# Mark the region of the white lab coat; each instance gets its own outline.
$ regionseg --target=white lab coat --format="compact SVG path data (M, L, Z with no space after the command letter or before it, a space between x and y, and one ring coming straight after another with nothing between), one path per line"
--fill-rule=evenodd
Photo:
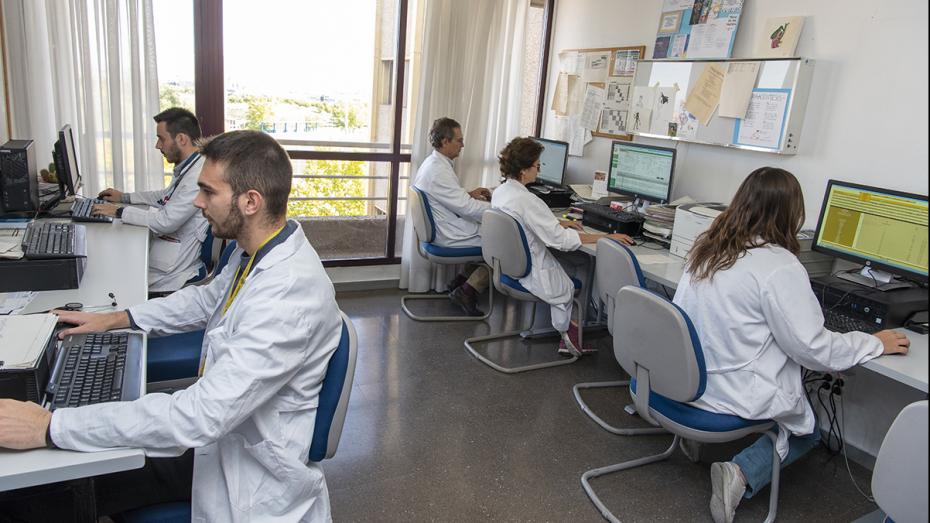
M767 245L750 250L729 269L717 272L712 279L693 282L687 271L681 279L673 299L692 319L702 345L708 374L705 394L692 404L705 410L739 416L748 419L773 419L778 423L780 430L777 448L783 460L787 456L789 434L804 435L815 431L815 417L806 397L802 381L802 367L818 371L844 370L880 355L884 348L875 336L859 332L840 334L826 330L821 308L811 288L808 274L797 258L783 247Z
M462 187L453 169L453 161L436 150L425 159L419 168L413 185L428 195L436 227L436 237L434 243L447 247L472 247L481 245L479 229L482 214L491 207L489 203L471 197Z
M116 447L143 447L149 456L179 455L187 448L195 448L192 509L193 521L239 522L274 521L327 521L331 519L327 487L320 465L307 462L322 379L341 335L341 321L332 286L318 257L299 228L257 263L226 314L221 311L243 251L236 249L224 271L206 286L189 286L165 298L151 300L128 309L137 326L151 334L164 335L206 328L203 349L206 364L204 376L189 388L171 394L151 393L133 402L100 404L54 411L51 423L51 438L62 448L84 451L96 451Z
M200 251L209 226L199 209L193 207L193 201L199 190L197 183L205 159L196 152L197 158L189 158L190 164L183 162L176 167L172 183L164 190L128 193L129 203L149 205L147 209L129 207L123 208L122 223L148 227L150 231L150 250L148 279L150 291L157 292L174 291L181 288L189 280L197 275L201 267ZM158 202L169 195L170 199L163 205Z
M548 207L540 198L529 192L523 184L510 178L492 193L491 207L502 211L516 219L524 227L532 261L532 269L529 275L519 280L522 285L534 295L550 305L551 316L553 327L562 333L568 329L571 317L573 295L575 290L572 281L553 254L547 248L552 248L564 251L573 251L581 248L582 244L577 231L564 228Z

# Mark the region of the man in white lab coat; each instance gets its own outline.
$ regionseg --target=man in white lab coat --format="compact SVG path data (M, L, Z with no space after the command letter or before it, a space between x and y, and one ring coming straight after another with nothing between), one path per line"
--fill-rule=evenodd
M62 321L79 325L66 332L96 332L133 326L158 336L205 328L201 377L193 386L170 395L155 392L134 401L58 409L52 414L35 404L0 399L0 447L23 449L49 445L86 452L118 447L144 448L149 457L174 456L193 448L193 460L159 461L158 466L112 475L106 492L97 491L101 514L135 508L122 500L132 498L141 505L169 501L175 490L164 479L192 477L192 513L194 521L325 521L331 519L327 488L321 467L307 461L321 384L330 358L340 341L341 321L332 286L317 255L295 221L286 221L286 206L293 172L286 152L269 136L255 131L234 131L217 136L202 148L205 164L199 180L200 192L194 201L219 238L235 239L239 245L223 272L206 286L189 286L167 297L148 301L124 311L100 314L59 312ZM120 487L151 494L143 503L140 492L109 492Z
M119 218L126 224L148 227L151 233L149 260L149 291L155 293L165 293L177 290L199 273L202 266L199 254L208 229L208 223L192 203L198 191L197 182L204 162L194 142L201 137L201 128L195 115L183 108L170 108L155 116L157 140L155 146L169 162L175 165L172 180L167 188L153 191L125 193L111 187L102 191L98 197L111 202L130 204L145 204L149 208L123 207L110 203L96 205L93 212Z
M480 187L469 192L465 191L453 169L453 160L458 157L464 147L464 140L460 124L453 119L444 117L436 120L430 130L429 139L434 150L419 167L413 185L426 194L432 210L436 231L435 243L444 247L481 247L479 229L482 213L490 208L490 190ZM465 275L460 275L449 284L450 298L468 314L479 316L483 314L476 307L478 297L489 285L489 273L485 267L479 266L473 270L467 281Z

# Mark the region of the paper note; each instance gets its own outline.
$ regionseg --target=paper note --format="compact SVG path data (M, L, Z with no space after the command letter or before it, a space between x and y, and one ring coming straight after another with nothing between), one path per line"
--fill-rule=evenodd
M760 62L729 62L727 72L721 90L718 112L718 116L734 118L744 118L746 114L760 67Z
M769 18L766 22L763 30L759 37L754 55L761 58L779 58L794 57L799 39L804 23L804 17L780 17L776 18Z
M584 69L585 56L582 54L575 51L567 51L559 54L560 72L573 75L581 75Z
M0 315L18 314L23 309L31 303L37 293L33 291L23 291L19 292L0 293Z
M553 97L551 109L557 114L555 115L563 116L567 114L568 100L568 75L565 73L560 73L557 79L555 90Z
M664 12L680 10L691 9L694 4L694 0L664 0L662 10Z
M775 149L780 148L781 136L790 94L790 89L755 89L752 94L748 110L744 119L738 120L734 130L733 143Z
M568 98L567 115L572 116L579 115L583 109L583 107L586 91L586 84L579 76L573 75L569 75L567 80L568 94Z
M604 103L606 93L605 89L589 84L586 91L583 110L581 114L580 126L586 129L596 129L599 122L601 109Z
M631 98L631 104L626 127L627 131L647 132L650 126L651 115L655 94L656 88L649 86L635 86L633 89L633 94Z
M719 102L722 85L725 76L725 72L721 65L716 63L709 63L704 69L696 84L689 93L685 105L685 109L697 118L700 123L707 126Z
M686 47L688 39L688 35L682 34L678 34L671 37L671 38L667 55L668 58L677 58L685 56Z
M627 77L611 77L608 81L606 89L606 98L604 104L604 108L614 110L628 110L630 105L629 102L629 97L631 78Z
M579 123L579 116L574 116L566 119L566 140L569 144L569 149L568 154L572 156L583 156L583 152L585 143L585 130Z
M677 134L678 137L687 140L696 138L697 135L698 121L695 117L683 109L678 115L677 121L678 125Z
M584 69L582 74L582 78L585 83L605 83L608 77L611 53L607 51L592 52L585 53Z
M628 110L624 110L608 109L606 108L602 110L599 126L597 130L602 133L611 134L624 134L627 126Z
M637 60L641 58L639 50L617 50L615 54L612 74L616 76L633 76L634 74Z
M706 23L695 25L691 29L687 52L687 59L710 58L729 58L731 45L738 24L739 14L727 17L710 20Z
M675 132L670 132L670 128L669 124L673 122L675 104L678 88L674 87L659 87L656 91L649 130L653 134L677 136L677 124L674 126Z
M33 314L29 315L13 315L0 317L0 361L4 361L3 368L14 368L25 369L34 367L38 359L42 354L57 321L57 316L53 314Z

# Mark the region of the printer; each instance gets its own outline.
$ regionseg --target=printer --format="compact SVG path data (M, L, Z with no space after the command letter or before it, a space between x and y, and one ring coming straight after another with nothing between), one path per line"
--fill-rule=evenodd
M670 246L670 253L682 258L686 258L698 236L708 229L715 218L721 214L728 207L724 204L718 203L692 203L678 206L676 210Z

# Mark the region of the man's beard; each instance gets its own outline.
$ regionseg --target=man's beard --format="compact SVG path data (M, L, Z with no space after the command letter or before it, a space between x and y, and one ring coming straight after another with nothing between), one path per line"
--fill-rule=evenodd
M236 239L241 232L244 226L244 217L236 204L237 200L237 196L233 196L231 204L226 219L223 223L216 223L212 224L213 233L215 237L223 239Z

